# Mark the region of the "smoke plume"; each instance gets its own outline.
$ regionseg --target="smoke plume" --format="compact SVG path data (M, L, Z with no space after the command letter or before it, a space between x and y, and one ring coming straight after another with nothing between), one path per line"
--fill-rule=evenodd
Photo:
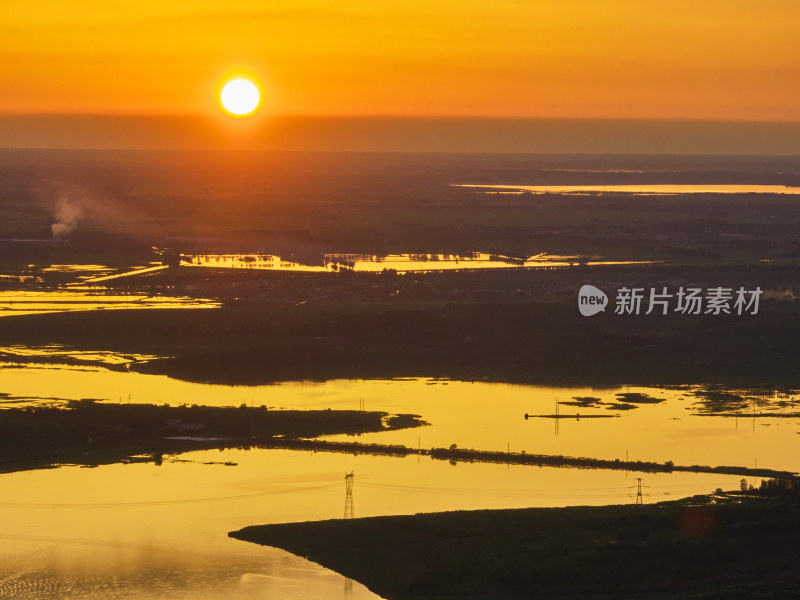
M75 199L63 193L57 198L54 210L54 217L57 221L51 225L52 235L54 239L58 240L77 229L79 221L85 214L85 206L81 199Z

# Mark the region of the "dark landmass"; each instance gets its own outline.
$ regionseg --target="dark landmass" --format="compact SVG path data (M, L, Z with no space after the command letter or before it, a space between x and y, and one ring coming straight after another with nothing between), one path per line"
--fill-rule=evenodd
M280 410L242 406L238 407L181 406L99 403L89 400L71 402L66 408L52 407L14 408L0 410L0 472L5 472L70 464L91 466L135 460L161 462L163 455L210 448L269 446L271 440L305 438L335 434L355 434L419 426L424 423L415 415L392 415L382 412L316 410L312 411Z
M109 281L99 286L112 291L214 298L227 304L221 311L108 311L0 318L0 338L7 344L61 344L81 349L151 354L170 358L135 364L132 369L194 381L251 384L303 379L423 377L571 385L720 383L726 385L800 386L800 313L795 302L800 296L800 201L788 194L695 194L659 196L607 193L583 196L490 193L453 184L741 184L800 185L795 157L736 157L465 155L232 152L91 152L1 150L0 161L0 290L57 289L76 277L49 266L100 263L121 269L159 259L174 266L182 254L266 252L305 264L321 264L322 253L488 253L506 258L509 267L490 271L414 273L295 273L173 266L160 272ZM758 315L614 315L612 309L588 319L577 314L577 290L586 282L612 293L623 286L651 289L724 286L765 291ZM544 252L569 257L572 268L534 269L512 266L517 260ZM600 260L660 262L640 265L595 265ZM68 229L55 241L51 226L59 223Z
M620 401L624 403L645 404L657 404L665 401L665 398L657 398L644 393L636 392L626 392L622 393L617 393L616 395Z
M282 381L358 378L427 377L553 385L620 385L719 384L730 386L796 387L800 382L800 312L792 302L764 301L760 314L752 316L669 315L629 316L603 314L587 319L578 314L574 294L567 292L569 299L478 302L363 300L308 301L303 304L258 302L237 304L214 310L96 311L0 318L0 338L7 344L45 345L60 344L82 350L100 350L168 356L172 357L133 364L130 368L143 373L162 374L190 381L253 385ZM519 278L534 286L540 274L522 274ZM718 403L719 395L705 395L699 400ZM573 292L584 277L574 274Z
M596 407L603 404L603 402L600 398L591 396L584 397L575 397L570 401L559 401L558 404L563 405L577 406L587 408L592 407Z
M246 527L229 535L237 539L278 547L319 563L357 581L389 600L440 600L458 598L473 600L540 598L665 599L794 598L800 594L800 575L795 558L800 530L800 510L796 487L792 493L778 493L769 498L737 497L738 502L710 503L709 496L643 506L580 507L456 512Z
M705 412L697 412L696 416L730 417L746 419L771 418L800 419L800 412L788 413L776 413L774 412L766 413L730 412L732 413L718 412L713 413Z
M610 403L606 405L606 409L609 410L625 411L632 410L638 408L635 404L621 403Z

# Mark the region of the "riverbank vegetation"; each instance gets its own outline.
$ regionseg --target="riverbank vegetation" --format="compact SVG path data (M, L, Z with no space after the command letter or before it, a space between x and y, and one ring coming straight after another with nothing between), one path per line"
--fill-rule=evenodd
M540 598L655 599L690 598L792 598L800 594L800 572L796 567L797 536L800 532L800 508L796 490L775 490L767 484L760 492L739 495L725 501L710 495L652 505L550 508L454 512L247 527L229 534L234 538L285 549L355 579L388 600L441 600L458 597L473 600Z
M418 426L424 423L415 415L390 415L383 412L315 410L307 411L269 409L265 407L224 407L102 403L89 400L69 402L66 407L44 406L0 410L0 472L73 464L89 466L129 461L133 459L159 462L164 455L202 449L250 446L269 443L272 439L306 438L332 434L356 434Z

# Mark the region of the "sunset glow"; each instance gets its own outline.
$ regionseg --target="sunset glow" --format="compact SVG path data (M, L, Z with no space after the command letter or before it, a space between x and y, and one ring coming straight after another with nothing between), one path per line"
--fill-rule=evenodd
M692 119L778 121L800 121L797 26L800 21L800 2L775 0L765 5L742 0L672 1L512 0L493 4L484 0L444 1L428 5L355 1L341 4L312 0L226 3L214 0L178 4L147 1L117 4L92 1L76 6L53 0L4 4L0 33L4 93L0 94L0 113L213 114L218 110L208 94L224 72L240 64L263 74L262 82L270 91L270 111L277 115L392 116L456 116L561 118Z

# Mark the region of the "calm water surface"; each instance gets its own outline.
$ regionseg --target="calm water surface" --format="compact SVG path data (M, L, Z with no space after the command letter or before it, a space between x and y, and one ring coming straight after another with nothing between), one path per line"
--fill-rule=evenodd
M98 398L110 401L231 406L248 405L298 409L358 409L363 401L366 409L419 414L431 424L427 427L360 436L366 442L402 444L413 447L443 447L455 443L460 447L487 450L505 450L622 459L671 461L680 464L759 466L800 471L800 419L780 415L800 414L800 394L771 391L733 390L740 401L735 418L709 415L710 401L702 396L704 388L689 386L671 389L639 387L594 388L588 387L553 387L418 379L400 380L338 380L319 383L297 382L260 386L231 386L190 383L165 377L93 368L14 367L8 364L0 372L0 393L7 394L5 402L18 404L42 398ZM638 408L622 411L608 409L626 393L641 393L663 402L635 404ZM560 415L614 415L605 419L539 418L524 419L524 414L554 414L557 401ZM600 402L594 407L571 406L574 397L595 397ZM733 414L735 408L727 407L724 413ZM351 439L344 435L332 439Z
M740 477L683 473L655 474L442 462L420 457L395 458L316 452L226 450L195 452L165 459L163 464L110 465L90 469L74 467L0 475L0 511L4 523L0 541L0 598L178 598L236 600L247 598L376 598L368 590L316 565L278 550L227 539L227 532L247 525L342 517L344 506L344 473L355 472L354 500L356 516L462 509L621 503L631 503L635 478L643 477L648 502L739 486ZM564 388L424 380L339 381L244 387L193 384L161 377L91 368L18 368L7 364L0 366L0 392L10 405L87 397L121 401L238 405L242 403L291 408L358 408L419 413L432 425L418 429L360 436L361 440L423 447L456 445L466 447L618 458L672 460L677 464L729 464L798 470L798 419L776 416L793 414L795 401L792 393L740 393L739 417L700 416L710 403L697 395L698 388ZM624 393L638 393L665 400L625 411L607 410ZM606 419L538 419L522 415L554 413L557 400L560 414L620 414ZM568 405L574 396L597 398L594 407Z
M355 472L354 501L356 516L467 509L631 502L635 475L614 471L584 471L474 464L451 464L416 457L400 459L323 453L230 450L183 454L178 462L102 466L91 470L75 467L1 475L0 502L4 525L0 541L0 598L179 598L235 600L242 598L334 599L346 596L344 578L284 552L229 539L226 532L253 524L340 518L344 507L344 472ZM645 475L649 502L737 484L737 477ZM351 597L375 598L356 584ZM237 466L201 463L232 460Z

